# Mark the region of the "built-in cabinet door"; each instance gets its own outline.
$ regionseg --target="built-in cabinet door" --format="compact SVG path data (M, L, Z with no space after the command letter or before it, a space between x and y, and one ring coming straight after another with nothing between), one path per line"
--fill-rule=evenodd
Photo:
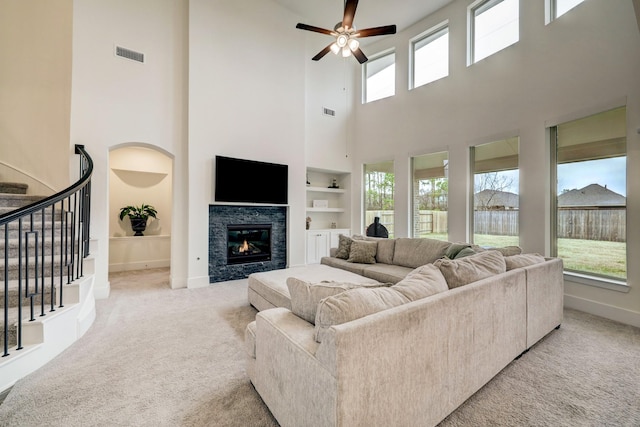
M307 264L313 264L320 263L321 258L329 255L329 239L330 237L329 232L323 231L307 231Z

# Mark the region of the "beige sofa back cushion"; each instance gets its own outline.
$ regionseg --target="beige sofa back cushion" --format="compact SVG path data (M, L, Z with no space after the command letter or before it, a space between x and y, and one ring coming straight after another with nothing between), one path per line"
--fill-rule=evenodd
M393 264L414 268L431 263L443 257L451 243L449 242L425 238L397 238L396 240L393 260Z
M544 262L545 258L541 255L536 253L531 253L529 254L521 254L509 256L505 256L506 267L507 271L517 268L525 267L536 264Z
M498 250L488 250L473 255L453 260L450 260L445 258L435 261L434 265L439 268L445 278L449 288L451 289L471 283L506 271L506 263L503 255Z
M291 311L299 317L313 324L315 320L318 303L323 299L358 287L387 287L391 284L373 283L368 284L362 283L351 283L345 282L325 281L318 283L312 283L293 277L287 277L286 282L291 298Z
M448 290L446 280L438 268L432 265L426 265L417 268L409 273L405 279L388 288L362 288L352 289L336 295L325 298L318 304L315 321L315 327L316 341L322 342L328 328L334 325L345 323L362 317L417 300Z

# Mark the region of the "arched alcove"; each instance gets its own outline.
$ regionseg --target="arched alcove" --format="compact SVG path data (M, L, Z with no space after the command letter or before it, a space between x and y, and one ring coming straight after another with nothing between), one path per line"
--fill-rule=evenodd
M172 207L173 157L165 151L151 145L138 143L128 143L111 148L109 155L109 272L165 267L170 266L171 250L171 223ZM152 205L157 211L157 219L150 218L143 236L135 236L128 217L121 221L119 215L121 208L128 205L138 206L142 204Z

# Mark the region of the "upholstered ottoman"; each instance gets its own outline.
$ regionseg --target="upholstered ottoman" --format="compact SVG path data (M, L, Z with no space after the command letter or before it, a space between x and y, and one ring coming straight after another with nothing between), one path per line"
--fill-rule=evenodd
M289 291L286 283L287 277L294 277L311 283L315 283L323 281L330 281L354 283L378 283L378 281L347 271L320 264L309 264L311 265L302 266L251 274L248 279L248 297L250 304L260 311L271 308L280 307L291 309L291 301Z

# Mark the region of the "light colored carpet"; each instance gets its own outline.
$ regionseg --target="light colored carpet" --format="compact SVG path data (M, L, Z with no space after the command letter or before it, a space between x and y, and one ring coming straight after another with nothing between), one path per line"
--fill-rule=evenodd
M244 328L255 316L256 311L247 304L246 280L214 284L207 288L171 290L168 285L168 270L160 269L115 274L111 276L112 293L110 299L97 301L97 320L85 336L46 366L17 383L0 408L0 426L278 426L250 384L245 371ZM567 309L562 329L554 332L509 366L444 421L442 426L640 426L640 330Z

